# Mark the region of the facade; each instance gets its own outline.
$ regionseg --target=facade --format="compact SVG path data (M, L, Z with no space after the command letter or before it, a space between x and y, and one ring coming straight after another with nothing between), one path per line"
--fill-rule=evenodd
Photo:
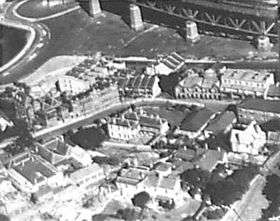
M246 123L253 121L251 120L256 120L257 122L262 123L271 120L275 118L280 118L280 101L276 100L272 100L254 99L247 99L238 105L237 104L237 109L239 121Z
M40 187L47 185L54 187L62 184L64 179L62 173L57 171L53 166L37 156L33 155L28 152L25 152L13 158L10 163L8 173L11 178L14 185L22 191L29 193L37 192Z
M129 97L133 98L140 97L146 97L153 98L158 96L161 92L161 90L159 86L159 78L155 75L140 74L136 75L132 75L125 78L121 78L118 83L120 96L123 97Z
M137 193L142 191L143 189L143 185L142 181L146 178L149 173L149 171L144 169L135 167L133 167L126 169L122 169L119 175L116 180L116 184L120 192L120 195L124 197L126 197L130 199Z
M112 117L109 121L107 125L108 133L111 138L116 139L129 141L134 139L142 135L148 134L153 135L165 134L169 129L168 121L158 116L150 115L142 110L135 111L129 110L128 112L124 113L117 117Z
M202 132L206 127L208 125L209 121L215 117L215 113L207 109L203 109L190 113L192 114L187 115L185 119L182 122L180 126L180 127L175 130L175 134L183 135L188 137L191 139L195 138L202 134Z
M199 76L199 74L194 72L191 70L189 70L188 75L190 75L186 77L181 81L177 85L174 90L176 98L182 99L187 98L211 99L220 99L221 97L219 89L220 83L216 75L216 73L211 73L212 69L205 72L205 76Z
M79 187L84 187L86 188L92 185L96 185L96 184L104 179L105 179L104 169L97 164L92 164L92 165L80 169L72 173L71 173L69 177L72 183L73 184Z
M76 95L80 93L84 92L90 89L90 84L89 82L72 76L66 75L62 76L60 76L56 82L56 86L57 88L60 92L64 92L70 95Z
M258 155L264 145L265 145L266 141L266 136L265 132L262 131L259 125L257 125L255 121L252 121L246 128L242 129L233 129L231 132L230 139L231 147L233 152L244 153L254 155Z
M237 96L245 97L247 96L265 98L267 95L268 90L270 85L274 85L274 74L266 71L256 71L248 69L226 69L221 72L221 92L232 97Z

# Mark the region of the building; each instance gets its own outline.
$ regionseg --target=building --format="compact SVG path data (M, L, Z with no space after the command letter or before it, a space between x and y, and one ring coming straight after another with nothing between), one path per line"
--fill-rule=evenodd
M143 185L142 181L146 178L149 173L148 169L134 167L130 167L130 168L121 170L119 175L116 180L116 184L120 192L120 195L124 197L126 197L130 199L137 193L142 191L143 189Z
M57 171L56 168L41 158L32 154L28 152L24 152L14 157L11 161L9 166L8 173L11 178L14 185L19 189L24 192L30 193L38 191L41 186L48 185L54 187L62 184L64 180L62 173Z
M172 52L171 54L161 60L155 67L155 72L160 75L168 75L177 71L181 68L182 68L185 63L185 61L186 59L177 53L176 52Z
M108 133L111 138L121 140L125 140L127 141L132 140L143 135L153 135L166 134L169 129L168 121L158 116L151 115L141 109L140 110L134 111L130 110L116 117L112 117L109 121L107 125Z
M187 115L185 119L182 122L179 128L175 130L175 134L183 135L188 137L191 139L195 138L202 134L202 132L206 127L208 125L209 121L215 117L215 113L214 113L210 110L206 109L202 109L202 110L195 111Z
M257 125L255 121L252 121L249 125L244 128L234 129L233 128L230 135L230 139L231 147L233 152L244 153L254 155L258 155L261 150L262 149L266 142L266 136L265 132L262 131L259 125Z
M145 179L143 182L143 190L149 193L149 194L154 202L158 204L158 206L160 206L164 203L172 204L172 202L176 205L174 206L179 206L182 204L183 200L184 197L188 197L188 194L184 193L181 188L180 180L178 176L171 175L167 176L161 176L156 172L151 172Z
M274 85L274 74L266 71L256 71L249 69L226 69L221 72L221 86L220 88L221 92L233 98L237 96L238 97L246 97L248 96L253 97L257 97L266 98L268 90L270 85Z
M63 75L65 76L60 76L56 82L56 84L57 90L58 90L63 93L64 92L69 95L76 95L86 91L90 89L90 82L71 76L67 75Z
M220 134L225 134L230 131L232 127L237 121L237 119L234 113L230 111L224 111L224 112L218 115L213 119L212 119L204 130L204 133L206 137L214 136Z
M276 118L271 120L270 120L260 125L261 129L266 133L267 141L268 144L275 145L275 144L278 145L280 144L280 119Z
M280 86L278 85L270 85L266 96L265 99L275 100L279 100L280 98Z
M120 78L118 84L119 89L119 93L121 97L128 97L133 98L142 97L153 98L158 96L161 92L161 90L159 86L159 79L156 75L138 74L136 75L131 75L127 77L123 78Z
M176 98L182 99L187 98L211 99L220 99L221 97L219 88L220 84L220 83L216 75L217 74L212 72L214 71L210 69L206 71L205 70L204 76L200 76L199 73L196 73L189 69L188 76L181 80L175 88L174 90Z
M101 181L105 179L104 169L97 164L92 164L92 165L80 169L75 171L69 175L69 177L72 183L73 184L79 187L89 188L90 187L97 184Z
M270 120L276 118L280 118L280 101L276 100L272 100L254 99L247 99L238 105L237 104L237 109L239 121L246 123L253 121L251 120L256 120L257 122L262 123Z
M108 133L110 138L121 140L125 140L127 141L132 140L139 136L140 126L138 122L131 120L126 119L122 117L120 118L111 118L108 123L107 126Z

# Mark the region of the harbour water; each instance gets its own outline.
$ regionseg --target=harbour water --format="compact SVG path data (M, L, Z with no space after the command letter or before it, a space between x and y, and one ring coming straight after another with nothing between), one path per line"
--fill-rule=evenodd
M10 27L4 26L0 26L1 33L1 37L0 41L1 45L0 52L0 66L4 65L8 62L20 52L26 43L27 39L27 35L26 31Z

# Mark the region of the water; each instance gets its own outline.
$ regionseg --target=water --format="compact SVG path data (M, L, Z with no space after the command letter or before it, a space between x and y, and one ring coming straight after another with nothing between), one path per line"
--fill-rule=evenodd
M0 66L4 65L10 60L18 54L22 49L26 43L27 40L26 35L26 31L20 29L12 28L13 27L0 26L1 32L1 37L0 44L1 42L0 55Z

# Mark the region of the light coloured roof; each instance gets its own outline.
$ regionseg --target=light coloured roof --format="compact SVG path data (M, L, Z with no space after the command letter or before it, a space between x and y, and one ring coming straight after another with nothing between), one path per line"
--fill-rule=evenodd
M262 83L263 82L269 77L273 74L266 71L257 71L249 69L226 69L223 73L222 78L225 79L230 79L254 82L258 82Z
M78 170L74 172L71 175L70 173L70 178L74 181L79 182L79 180L83 179L88 176L95 173L96 173L103 169L97 164L93 164L89 166Z

